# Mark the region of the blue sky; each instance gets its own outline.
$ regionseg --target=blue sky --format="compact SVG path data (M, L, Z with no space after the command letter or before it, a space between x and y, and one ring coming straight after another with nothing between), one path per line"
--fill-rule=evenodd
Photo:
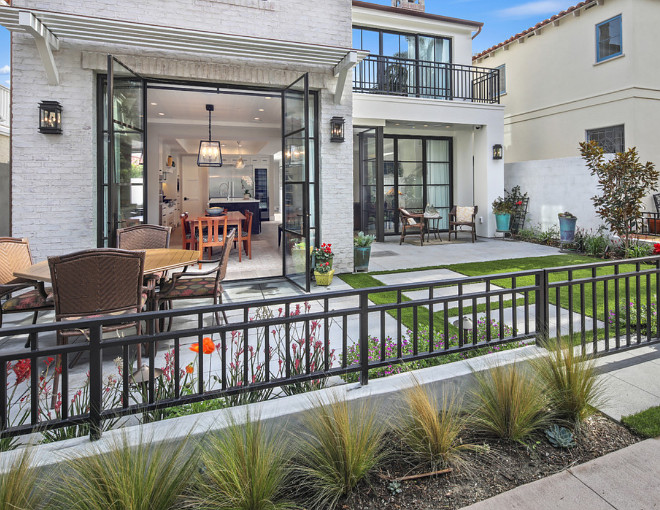
M479 52L507 39L512 36L561 11L578 2L578 0L534 0L530 1L520 0L426 0L426 11L430 13L484 22L484 27L481 33L473 42L473 52ZM0 28L0 84L8 86L9 78L10 53L9 46L9 33L5 28ZM374 3L386 5L391 5L391 0L368 0Z

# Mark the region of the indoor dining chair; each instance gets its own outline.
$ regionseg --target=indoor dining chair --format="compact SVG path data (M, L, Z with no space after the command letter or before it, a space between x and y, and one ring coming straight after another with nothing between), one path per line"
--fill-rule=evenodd
M209 252L209 259L213 259L212 253L213 247L224 247L227 239L228 225L228 216L224 215L217 217L200 217L197 221L197 230L196 234L198 239L198 250L200 253L199 268L201 270L205 251L207 248Z
M251 240L253 216L253 213L248 210L244 210L245 220L242 220L241 233L239 237L234 239L234 244L238 244L239 263L241 261L242 249L244 249L246 254L250 260L252 259L251 252Z
M60 322L118 316L139 313L144 306L147 296L142 284L144 268L145 252L106 248L81 251L66 255L48 258L52 284L56 321ZM83 336L89 342L89 330L74 328L69 329L63 328L57 332L57 345L67 345L69 338ZM103 333L114 332L129 328L136 328L138 336L141 332L140 321L132 318L127 321L103 327ZM53 390L53 407L57 399L60 378L56 374ZM56 373L68 363L59 355L56 362ZM138 366L141 366L141 345L137 345Z
M29 268L33 263L28 240L19 238L0 237L0 299L6 299L0 306L0 327L2 327L3 315L11 313L33 313L32 325L36 323L40 311L53 309L54 306L50 289L46 289L35 282L15 277L14 272Z

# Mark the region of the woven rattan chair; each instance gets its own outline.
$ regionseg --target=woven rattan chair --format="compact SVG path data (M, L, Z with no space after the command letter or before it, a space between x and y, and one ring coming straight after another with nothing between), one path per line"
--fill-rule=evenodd
M425 226L425 219L423 213L418 214L410 212L403 208L399 208L399 212L401 224L401 232L400 245L404 242L406 234L411 233L420 235L420 242L422 247L423 245Z
M2 327L3 314L33 312L32 324L36 323L40 311L53 309L53 302L50 290L39 287L34 282L14 277L14 272L23 270L33 265L28 240L17 238L0 237L0 299L8 298L0 307L0 327Z
M219 261L202 261L206 263L213 262L218 265L207 271L191 273L185 272L173 273L170 281L161 286L160 290L155 295L155 303L157 311L165 302L171 310L173 300L212 298L214 304L222 303L222 295L223 289L221 283L226 275L229 256L236 231L228 233ZM228 318L223 310L223 316L226 324ZM218 314L216 312L216 321L220 323ZM171 329L171 318L167 329Z
M251 254L251 237L252 231L253 213L248 210L245 210L244 213L246 219L242 221L241 230L241 234L240 238L233 239L235 245L238 243L239 248L238 252L239 256L239 262L241 262L241 254L242 256L241 244L243 245L242 247L250 260L252 259Z
M452 232L457 240L457 232L462 229L460 228L465 226L471 229L472 240L473 244L476 240L476 227L475 218L478 211L478 206L468 207L460 207L454 206L449 215L449 225L448 240L451 240L451 236Z
M121 249L130 250L154 249L161 248L169 248L170 243L171 227L167 227L158 225L142 224L117 230L117 247Z
M112 317L141 312L147 297L142 286L145 254L143 251L129 251L109 248L82 251L67 255L48 258L53 288L56 321L69 321L87 318ZM57 345L66 345L69 338L83 336L89 340L89 330L71 329L58 330ZM135 327L139 335L141 331L140 322L133 319L129 321L102 328L104 333ZM57 398L59 378L55 377L53 392L53 406ZM138 347L138 366L141 366L141 347ZM62 360L59 356L56 362L56 369L62 366Z

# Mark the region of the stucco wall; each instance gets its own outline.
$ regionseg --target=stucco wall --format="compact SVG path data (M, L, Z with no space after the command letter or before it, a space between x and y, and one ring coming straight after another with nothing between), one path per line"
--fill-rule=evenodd
M112 53L144 76L195 80L217 83L282 87L291 83L306 71L310 71L310 88L320 91L321 163L320 195L323 209L332 212L349 208L352 203L352 138L351 134L352 88L348 79L341 104L334 103L334 80L331 67L291 65L261 60L208 58L179 52L145 51L137 47L122 47L94 44L76 45L66 40L61 41L61 49L54 54L62 82L57 86L49 86L33 40L21 34L12 34L13 50L12 74L13 96L13 217L14 235L29 237L37 260L48 256L96 246L96 171L97 163L96 74L105 72L105 54ZM316 43L350 46L351 33L350 0L337 0L320 3L301 0L282 2L243 0L201 0L185 7L170 0L146 3L93 1L81 4L64 1L37 2L25 1L21 5L176 26L200 26L200 20L215 30ZM339 271L352 271L352 216L321 214L322 240L332 243L336 253L335 264ZM59 136L38 134L36 123L37 102L45 99L59 101L63 106L64 134ZM342 144L329 143L329 119L337 114L346 118L346 142Z
M598 193L596 176L592 177L581 158L576 157L548 160L529 161L505 164L504 173L504 185L507 190L519 184L522 192L527 192L530 198L528 212L525 224L526 228L539 226L545 230L553 226L558 226L558 212L570 211L578 217L577 227L588 229L596 229L604 223L596 214L591 198Z
M655 135L660 111L660 82L658 73L660 57L655 49L660 46L660 33L655 25L660 14L660 3L652 0L608 0L602 4L581 11L579 16L568 15L559 20L559 25L550 24L543 27L538 35L525 38L523 43L514 40L506 49L499 49L485 59L476 61L476 65L494 67L506 64L506 93L501 99L505 107L505 161L510 162L579 156L578 143L585 140L585 130L621 124L625 126L625 143L627 147L637 146L643 159L660 162L660 156ZM596 44L595 25L622 14L623 55L597 64L595 50Z

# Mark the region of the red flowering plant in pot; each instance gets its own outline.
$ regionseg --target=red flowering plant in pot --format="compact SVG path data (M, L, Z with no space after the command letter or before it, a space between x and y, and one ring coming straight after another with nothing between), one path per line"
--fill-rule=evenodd
M330 285L334 272L332 265L334 255L331 248L331 244L322 243L320 248L315 248L313 252L314 264L314 273L317 285L324 286Z

